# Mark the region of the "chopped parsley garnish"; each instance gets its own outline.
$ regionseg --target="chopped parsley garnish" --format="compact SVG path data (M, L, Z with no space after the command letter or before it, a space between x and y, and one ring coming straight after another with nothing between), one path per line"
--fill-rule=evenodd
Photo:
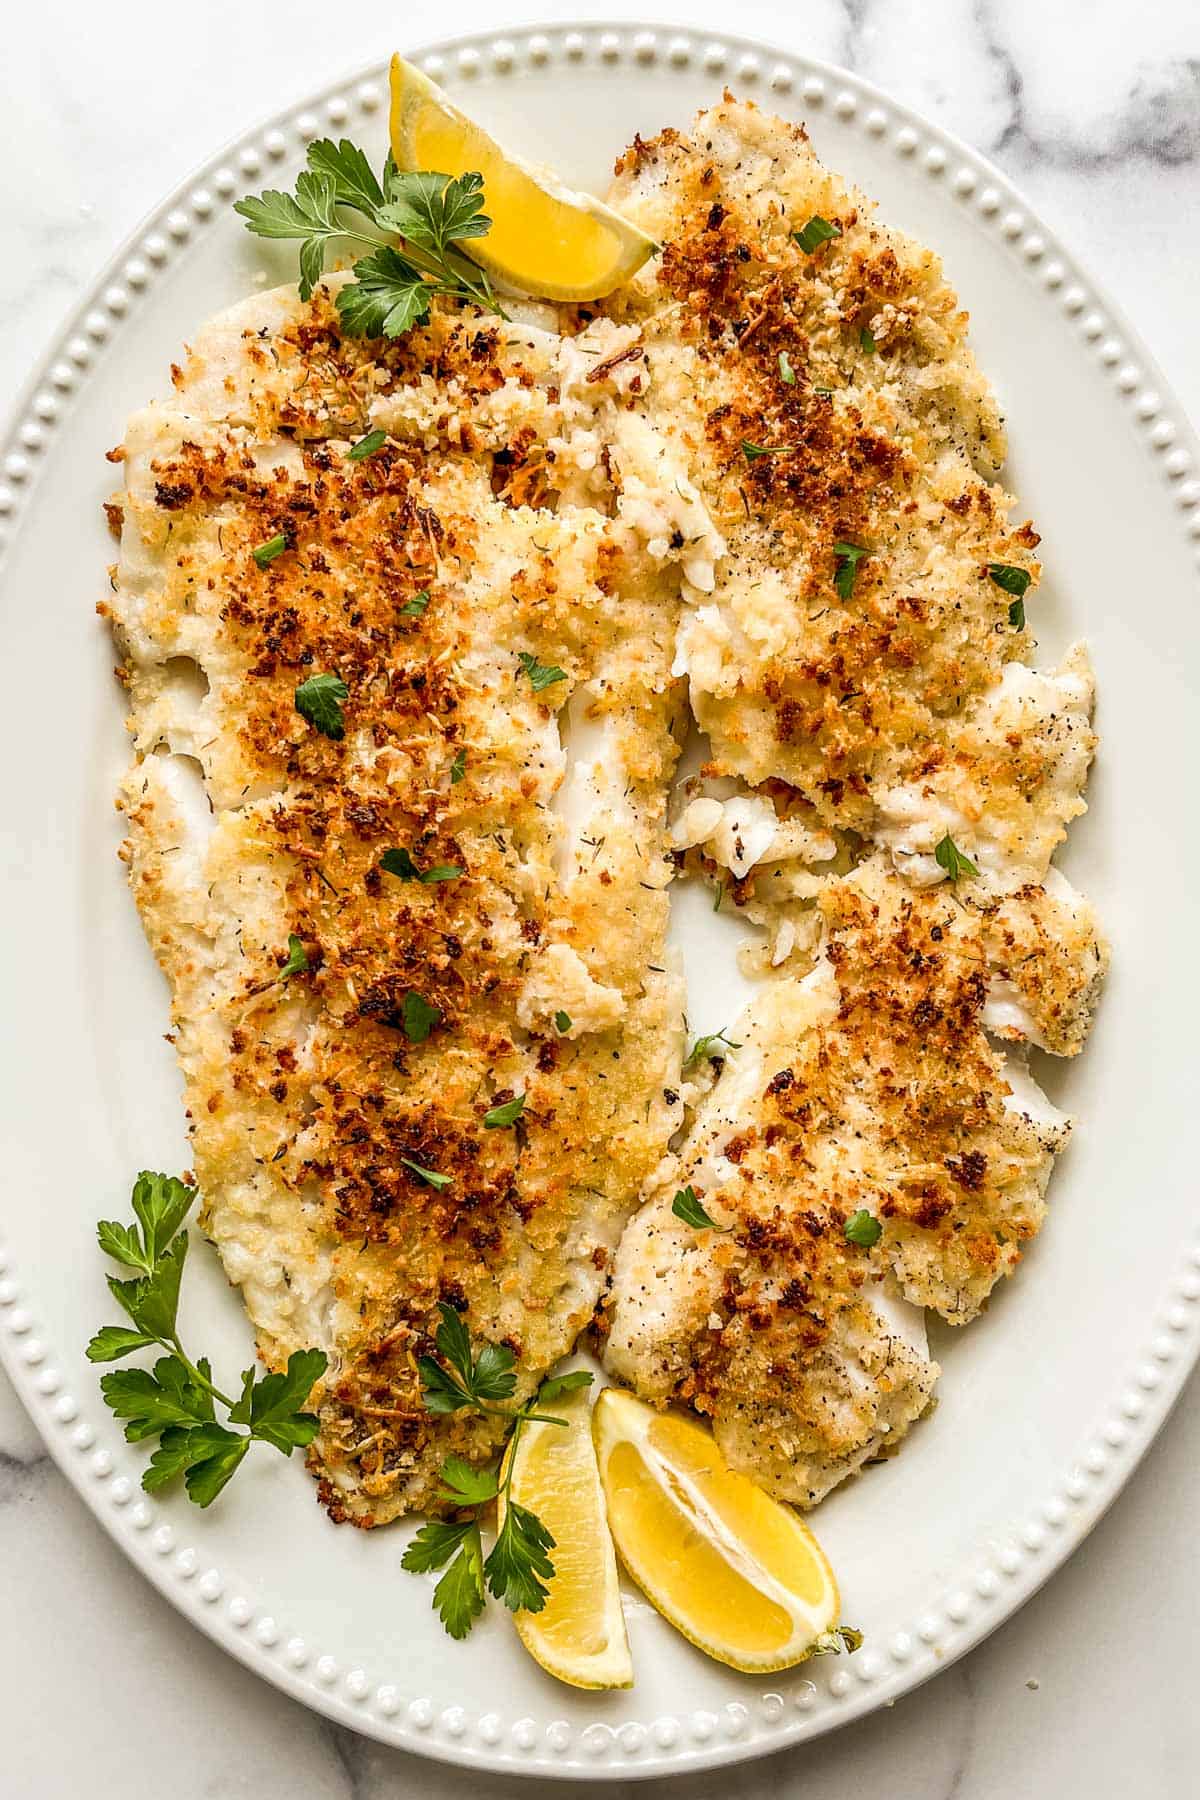
M947 833L937 845L934 852L936 862L946 873L953 882L963 875L978 876L979 870L972 860L958 849L951 836Z
M715 1046L721 1045L728 1049L735 1050L741 1048L741 1044L729 1039L724 1029L713 1033L699 1036L692 1046L682 1066L685 1072L702 1060L715 1058L718 1054Z
M287 980L294 974L307 971L309 967L309 959L303 942L297 934L293 932L288 934L288 957L281 970L279 978L282 982Z
M672 1214L694 1229L708 1229L723 1231L730 1228L718 1226L698 1199L690 1183L675 1194L672 1204Z
M253 1442L267 1443L285 1455L310 1443L318 1430L317 1416L300 1410L328 1363L318 1348L292 1352L285 1371L263 1375L253 1366L242 1373L240 1394L235 1401L214 1385L208 1359L191 1360L183 1349L177 1325L180 1284L189 1244L184 1223L197 1195L180 1180L161 1173L141 1172L132 1190L133 1225L101 1220L97 1230L101 1251L134 1273L132 1279L107 1278L110 1292L131 1324L102 1326L87 1345L88 1360L108 1363L155 1345L166 1351L150 1369L135 1367L103 1375L100 1384L105 1403L124 1424L128 1442L159 1439L141 1482L147 1492L157 1492L182 1474L188 1498L203 1508L213 1502L236 1471ZM217 1405L225 1409L230 1424L217 1422Z
M870 355L876 352L877 347L875 338L869 327L862 326L859 335L860 346L864 353Z
M570 1015L561 1009L554 1013L554 1021L556 1028L560 1034L565 1034L572 1029L572 1021Z
M799 447L795 445L763 446L747 440L742 440L741 449L747 461L752 462L768 456L794 454Z
M518 656L521 672L528 675L533 692L540 692L549 686L566 679L566 672L559 667L540 663L536 657L527 652L519 652Z
M433 865L423 871L419 870L410 852L404 847L386 849L381 856L379 865L381 869L403 880L415 880L424 884L431 884L458 879L464 874L463 868L455 865Z
M830 1631L820 1634L811 1647L811 1654L841 1654L844 1647L847 1654L853 1654L861 1647L864 1640L862 1631L853 1627L839 1626Z
M1019 566L996 563L989 563L986 568L990 579L1005 592L1013 597L1008 613L1010 626L1016 630L1024 629L1026 622L1024 597L1031 583L1032 578L1029 571Z
M410 991L404 997L402 1012L403 1030L412 1043L421 1043L427 1040L433 1027L444 1017L440 1008L426 1001L418 992Z
M285 534L281 533L252 548L252 557L260 569L265 569L281 554L288 548L288 541Z
M1021 599L1027 591L1032 578L1029 571L1019 566L990 563L986 566L988 574L992 581L1005 592Z
M344 737L345 729L342 705L348 698L348 689L342 678L330 673L321 673L310 676L295 689L294 700L296 710L321 733L334 740L340 740Z
M794 240L806 254L812 255L821 244L842 236L841 226L833 224L818 215L813 215L801 229L792 233Z
M491 1108L483 1117L483 1127L490 1129L498 1129L511 1127L521 1118L527 1097L523 1094L505 1103Z
M336 305L348 334L397 337L428 318L432 297L441 294L503 315L485 271L465 255L459 246L488 232L492 222L485 213L481 174L472 171L455 178L429 171L401 172L389 154L380 180L361 150L344 138L337 144L325 138L308 145L308 168L298 176L294 193L271 190L239 200L235 206L250 231L264 238L299 241L299 283L301 299L307 302L324 270L327 257L335 246L355 243L369 252L353 265L352 279L337 290Z
M430 596L427 590L421 590L410 598L408 602L400 609L400 616L418 618L422 616L428 607Z
M882 1225L867 1209L859 1209L845 1221L844 1232L847 1241L863 1248L871 1248L877 1243L882 1234Z
M780 378L785 385L794 385L796 381L796 376L791 364L788 352L784 350L778 353L778 368Z
M452 785L458 784L465 778L466 766L466 749L461 747L456 752L450 768L450 781Z
M388 440L386 431L376 429L368 433L352 445L347 454L347 459L354 462L362 461L372 456L384 447Z
M424 1167L409 1157L401 1156L399 1161L425 1183L439 1191L443 1190L452 1184L452 1177L448 1175Z
M437 1355L419 1358L423 1404L435 1416L467 1409L509 1421L508 1447L497 1464L478 1470L458 1456L447 1457L441 1468L441 1499L460 1510L479 1508L504 1495L504 1517L491 1552L484 1558L477 1509L466 1519L426 1521L402 1556L402 1567L413 1572L446 1571L433 1591L433 1605L450 1636L464 1638L484 1608L488 1592L511 1610L539 1611L544 1607L556 1569L549 1555L556 1541L535 1513L513 1501L509 1493L517 1442L525 1424L534 1421L565 1427L567 1421L536 1410L537 1406L589 1385L593 1378L587 1370L575 1370L544 1381L537 1395L512 1411L495 1405L494 1401L510 1399L516 1388L515 1357L506 1345L485 1342L476 1352L461 1313L443 1301L434 1341Z
M845 601L851 598L855 584L859 562L871 553L864 547L846 542L834 544L835 566L834 586L839 598Z

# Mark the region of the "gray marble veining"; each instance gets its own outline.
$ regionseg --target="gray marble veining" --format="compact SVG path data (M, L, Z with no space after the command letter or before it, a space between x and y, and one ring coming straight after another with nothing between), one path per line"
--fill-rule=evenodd
M645 0L645 11L682 29L734 28L847 64L983 149L1014 177L1135 318L1195 417L1200 411L1200 346L1191 297L1200 246L1200 8L1185 0L813 0L742 0L734 15L709 0ZM1200 1611L1200 1566L1193 1550L1200 1491L1200 1392L1194 1383L1136 1479L1065 1571L972 1656L902 1703L799 1752L684 1782L583 1787L584 1796L662 1793L690 1800L879 1794L893 1800L1114 1800L1136 1790L1181 1800L1200 1792L1200 1715L1188 1698L1200 1672L1193 1622ZM526 1800L531 1786L417 1762L320 1720L260 1682L194 1632L133 1572L61 1478L8 1386L0 1378L0 1589L6 1598L0 1664L4 1794L15 1800L135 1799L169 1790L174 1800L385 1800L411 1791L439 1800ZM284 10L213 0L198 17L136 0L103 17L77 0L44 0L6 20L0 103L10 154L0 161L0 207L7 253L0 261L0 404L7 406L65 311L140 215L218 143L278 103L394 46L498 24L497 7L466 0L450 15L429 9L359 18L330 51L327 5L295 0ZM506 16L603 18L626 7L526 0ZM133 1693L142 1725L136 1755L126 1726Z

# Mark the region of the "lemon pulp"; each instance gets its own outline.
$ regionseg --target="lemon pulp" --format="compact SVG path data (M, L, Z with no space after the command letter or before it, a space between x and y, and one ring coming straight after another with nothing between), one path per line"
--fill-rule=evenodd
M817 1540L797 1516L726 1465L710 1433L675 1413L660 1414L623 1390L606 1389L597 1401L592 1421L611 1529L623 1563L659 1611L687 1637L716 1659L746 1671L781 1669L802 1661L836 1623L840 1604L836 1582Z

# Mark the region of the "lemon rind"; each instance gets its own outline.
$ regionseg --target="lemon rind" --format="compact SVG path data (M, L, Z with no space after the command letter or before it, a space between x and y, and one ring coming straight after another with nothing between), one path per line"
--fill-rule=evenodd
M591 1450L595 1488L595 1513L605 1586L605 1613L611 1625L619 1626L619 1637L614 1629L603 1657L564 1659L549 1650L539 1625L540 1613L514 1612L512 1621L523 1645L539 1666L560 1682L583 1691L614 1691L632 1688L634 1680L633 1662L621 1602L616 1548L607 1520L606 1501L585 1402L581 1397L573 1404L585 1413L580 1423L570 1428L584 1432ZM519 1490L521 1467L538 1432L562 1429L554 1426L532 1424L526 1427L516 1451L517 1464L512 1486ZM517 1491L513 1497L537 1511L535 1493ZM505 1498L503 1491L497 1501L497 1526L503 1525ZM502 1465L502 1478L506 1475L512 1456L511 1446ZM559 1409L570 1414L570 1402Z

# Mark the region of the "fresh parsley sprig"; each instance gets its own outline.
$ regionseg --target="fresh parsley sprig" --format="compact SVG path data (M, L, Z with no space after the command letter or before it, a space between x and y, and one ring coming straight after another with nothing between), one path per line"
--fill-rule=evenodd
M460 1511L470 1509L467 1518L426 1521L402 1555L402 1567L412 1572L445 1571L434 1589L433 1604L448 1634L457 1639L465 1637L484 1608L489 1592L512 1611L543 1609L555 1571L550 1554L556 1541L537 1515L513 1500L509 1492L520 1433L528 1422L566 1426L566 1421L536 1409L591 1383L593 1375L582 1369L544 1380L537 1395L511 1411L493 1404L512 1397L516 1386L515 1356L507 1346L485 1343L475 1349L463 1317L456 1308L442 1301L434 1341L438 1356L419 1359L423 1405L437 1417L467 1409L511 1421L510 1433L498 1464L478 1470L458 1456L449 1456L441 1466L439 1499ZM484 1557L478 1511L501 1495L505 1498L504 1516L493 1547Z
M330 251L338 244L365 246L367 252L353 267L353 279L338 290L336 303L344 329L352 335L397 337L428 318L431 298L442 294L504 316L485 271L457 247L487 233L493 223L484 210L482 175L471 171L455 178L431 171L401 172L389 154L380 180L362 150L347 140L321 139L307 147L308 168L298 177L293 194L271 189L234 204L251 232L265 238L299 241L299 292L306 302L323 274Z
M104 1374L100 1386L107 1406L124 1422L127 1441L159 1440L141 1482L147 1492L156 1492L182 1474L189 1499L208 1507L234 1475L253 1441L268 1443L285 1455L310 1443L319 1428L316 1416L300 1410L328 1364L324 1351L314 1349L292 1352L285 1371L262 1375L253 1367L243 1372L241 1393L235 1401L215 1386L208 1359L191 1360L182 1348L177 1325L180 1284L189 1244L184 1224L196 1196L181 1180L144 1170L132 1190L133 1225L101 1220L97 1237L104 1253L135 1274L129 1279L108 1278L108 1288L131 1324L102 1326L86 1347L89 1360L108 1363L155 1345L167 1352L151 1368L135 1367ZM225 1408L230 1424L248 1428L240 1433L217 1421L216 1405Z

